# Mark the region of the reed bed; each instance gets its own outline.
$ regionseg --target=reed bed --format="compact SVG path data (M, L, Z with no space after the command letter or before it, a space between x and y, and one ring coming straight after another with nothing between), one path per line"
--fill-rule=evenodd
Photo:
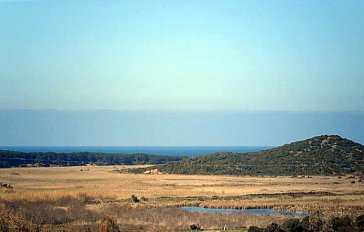
M204 230L222 230L224 227L228 229L241 228L247 228L252 225L257 226L264 227L273 222L277 222L281 223L288 218L293 216L279 215L247 215L241 214L205 213L187 212L178 207L164 208L156 208L125 206L121 206L117 204L113 204L105 207L103 211L108 215L118 219L118 223L122 224L133 223L140 225L143 225L147 228L151 228L156 225L164 229L164 231L187 231L190 224L199 224ZM300 218L298 215L294 217Z
M358 181L352 182L355 178L329 176L297 177L204 176L192 175L155 175L133 174L126 173L129 167L123 166L65 167L0 169L0 181L10 185L14 188L0 188L0 212L2 223L32 229L27 231L50 231L54 230L77 231L98 231L98 226L106 215L114 218L120 227L130 231L171 231L186 230L190 224L198 223L206 229L218 229L225 225L230 228L236 228L254 226L264 227L273 221L279 223L285 220L288 216L201 214L182 211L178 206L198 206L212 208L251 209L249 208L284 210L285 211L321 212L325 217L364 214L364 183ZM131 200L131 195L135 195L140 199L145 199L136 203ZM12 215L9 219L6 215Z

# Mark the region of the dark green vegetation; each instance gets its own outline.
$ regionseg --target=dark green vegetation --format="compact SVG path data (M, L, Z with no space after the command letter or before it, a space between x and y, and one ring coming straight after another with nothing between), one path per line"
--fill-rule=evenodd
M117 154L95 153L86 152L68 153L40 152L29 152L31 153L1 150L0 150L0 168L30 166L28 165L39 166L50 166L54 165L65 166L78 166L88 164L104 165L135 164L159 164L174 161L178 161L184 158L183 156L164 156L143 154L139 153L133 154Z
M177 162L173 162L156 166L160 171L168 173L189 174L205 174L228 175L337 175L356 172L364 172L364 146L336 135L323 135L277 147L272 149L251 153L218 153L192 158L185 159Z
M265 228L260 228L256 226L250 226L248 232L322 232L360 232L364 231L364 215L360 215L354 219L347 215L343 217L333 217L328 221L324 221L319 215L315 214L311 217L307 216L300 221L300 220L296 218L292 218L287 220L281 225L274 223L270 224Z

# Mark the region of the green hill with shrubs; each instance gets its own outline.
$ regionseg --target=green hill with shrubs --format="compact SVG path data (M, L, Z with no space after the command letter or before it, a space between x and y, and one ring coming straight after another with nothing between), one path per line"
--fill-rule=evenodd
M189 158L156 166L161 171L166 173L189 174L239 175L339 175L349 173L364 171L364 146L360 144L336 135L322 135L270 149L252 153L217 153L193 158Z

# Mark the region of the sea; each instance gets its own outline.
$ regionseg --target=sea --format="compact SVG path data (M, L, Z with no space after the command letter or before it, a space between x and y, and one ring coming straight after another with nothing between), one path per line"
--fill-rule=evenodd
M87 152L110 153L122 153L126 154L139 153L143 153L155 155L179 155L193 157L208 154L220 152L242 152L242 153L259 151L271 148L273 148L269 146L0 146L0 150L6 150L26 152L54 152L58 153L79 152Z

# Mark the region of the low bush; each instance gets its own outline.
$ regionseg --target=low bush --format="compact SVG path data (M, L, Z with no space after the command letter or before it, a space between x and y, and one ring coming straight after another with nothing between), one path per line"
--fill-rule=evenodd
M113 219L107 216L106 216L101 223L99 228L100 230L98 231L103 232L120 232L119 226L115 223Z
M340 217L334 217L330 219L327 223L317 216L321 214L314 213L311 218L307 216L301 221L298 219L289 219L284 222L281 226L275 223L270 224L265 228L261 228L254 226L249 227L248 232L364 232L364 215L358 216L355 222L348 216Z
M336 217L332 218L330 223L333 230L333 231L338 232L352 232L357 231L353 222L349 216L346 216L342 218Z
M22 215L20 213L16 213L12 212L6 208L4 204L0 204L0 231L5 232L15 231L30 232L36 232L40 231L40 227L30 221L26 220L26 218Z
M131 196L132 202L137 203L140 201L137 196L133 195Z
M286 232L304 232L308 231L308 228L305 228L306 225L303 225L303 223L301 223L299 219L289 219L283 223L282 226L283 230Z
M101 219L104 215L100 212L97 212L86 209L86 202L89 198L85 196L81 195L78 197L64 197L57 200L46 200L48 199L34 201L20 200L8 201L0 200L0 231L36 231L44 225L54 225L58 226L78 221L95 223L96 221ZM14 228L12 229L3 229L5 228Z
M361 215L357 217L356 220L355 225L358 229L360 231L364 231L364 215Z
M250 226L248 230L248 232L264 232L264 229L260 228L256 226Z
M275 223L271 223L273 224L268 225L265 230L265 232L285 232L285 230L284 230L280 227L281 226Z

